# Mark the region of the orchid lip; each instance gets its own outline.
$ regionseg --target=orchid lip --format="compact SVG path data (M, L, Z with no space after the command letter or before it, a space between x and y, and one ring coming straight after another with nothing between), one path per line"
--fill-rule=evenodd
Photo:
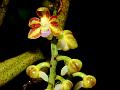
M51 31L50 30L44 31L42 29L41 34L41 36L44 37L48 37L51 33Z

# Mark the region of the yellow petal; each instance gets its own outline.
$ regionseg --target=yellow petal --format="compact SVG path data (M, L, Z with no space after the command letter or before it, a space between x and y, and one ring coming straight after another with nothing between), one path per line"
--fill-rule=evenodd
M68 45L67 44L64 39L58 39L58 41L57 46L58 50L68 51L69 49Z
M57 44L58 50L68 51L70 49L74 49L78 47L77 41L76 40L72 34L72 32L68 30L64 30L62 36L61 34L58 38L58 43Z
M64 30L63 35L63 37L68 45L70 49L74 49L78 47L77 41L76 40L73 35L71 31L67 30Z
M33 25L37 25L38 27L38 24L40 28L40 19L36 17L31 18L29 21L29 25L28 23L29 27L33 28L37 28L32 26Z
M36 12L39 17L47 16L45 17L49 18L50 17L50 13L48 8L44 7L39 7L41 8L38 8Z
M57 27L50 24L50 26L49 26L52 32L53 36L59 36L62 32L62 28L58 26Z
M38 28L34 30L32 29L29 31L28 36L29 39L36 39L40 37L40 28Z

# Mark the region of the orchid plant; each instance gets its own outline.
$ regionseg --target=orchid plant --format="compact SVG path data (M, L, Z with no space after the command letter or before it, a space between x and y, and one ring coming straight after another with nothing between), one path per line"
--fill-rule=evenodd
M27 67L26 72L29 77L34 79L38 79L40 78L45 81L48 82L48 85L46 89L44 90L71 90L73 87L74 85L74 90L78 90L83 87L84 88L91 88L96 85L96 80L94 76L90 75L86 75L85 73L81 72L80 71L82 67L82 61L78 59L73 59L69 57L64 55L60 55L58 54L58 50L67 51L71 49L76 49L78 46L77 42L72 33L70 30L63 30L59 23L57 16L58 15L50 15L50 12L48 8L46 7L39 7L36 12L39 18L35 17L31 18L29 21L29 27L31 28L28 34L28 38L30 39L45 38L51 41L51 59L50 61L42 62L38 63L40 64L34 65L29 65L31 66ZM63 60L65 65L61 70L61 75L56 75L56 70L57 62L61 61L62 60ZM64 78L65 74L68 77L73 77L73 78L77 76L77 77L81 77L83 79L82 81L78 81L78 84L77 82L75 86L72 82L72 81L69 80L69 78ZM43 68L50 68L50 73L48 76L44 70L42 71L41 69ZM58 81L57 83L55 82Z

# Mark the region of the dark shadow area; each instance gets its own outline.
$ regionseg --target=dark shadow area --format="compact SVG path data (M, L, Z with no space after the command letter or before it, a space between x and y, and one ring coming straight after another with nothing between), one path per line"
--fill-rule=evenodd
M77 40L79 46L77 49L68 51L68 52L59 51L59 53L63 55L67 55L72 58L76 58L80 59L83 63L83 66L81 71L86 73L87 74L94 75L96 78L97 79L97 83L95 87L91 89L86 89L89 90L98 90L98 88L102 88L101 85L102 82L98 76L97 69L98 68L97 64L98 56L97 56L99 49L98 45L99 39L98 40L100 30L98 20L99 22L98 16L99 18L98 11L97 12L99 3L97 1L95 5L93 1L83 2L80 0L71 0L71 2L67 19L65 27L65 29L70 30L74 33L73 34ZM38 0L11 0L8 7L9 7L7 12L3 23L1 27L0 28L0 61L4 61L6 59L13 57L22 53L26 51L31 50L38 48L40 48L40 49L46 57L50 57L50 41L49 41L46 39L42 38L34 40L31 40L27 38L27 35L29 31L28 22L30 18L35 17L37 16L35 12L38 7L40 7L42 1ZM9 89L14 90L22 90L22 85L28 81L29 79L26 75L26 73L24 72L4 86L1 90L5 90ZM38 88L35 89L35 88L31 90L41 90ZM82 90L87 90L85 89L79 89ZM77 80L76 78L75 81Z

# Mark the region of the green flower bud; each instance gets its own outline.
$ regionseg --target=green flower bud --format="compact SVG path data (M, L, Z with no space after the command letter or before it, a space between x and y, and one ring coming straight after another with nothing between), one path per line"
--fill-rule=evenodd
M95 77L90 75L85 75L87 76L83 77L83 87L86 88L93 88L91 87L95 86L96 82L96 78Z
M72 82L69 80L64 80L61 85L61 90L70 90L73 86Z
M31 78L38 78L39 76L39 69L34 65L30 65L32 66L27 67L26 72L27 75Z
M72 74L76 72L79 72L81 70L82 66L82 62L80 60L76 59L71 59L68 63L68 69L70 74Z
M62 35L60 37L59 35L57 46L59 51L60 50L67 51L71 49L76 49L78 46L77 42L72 33L70 30L64 30Z

